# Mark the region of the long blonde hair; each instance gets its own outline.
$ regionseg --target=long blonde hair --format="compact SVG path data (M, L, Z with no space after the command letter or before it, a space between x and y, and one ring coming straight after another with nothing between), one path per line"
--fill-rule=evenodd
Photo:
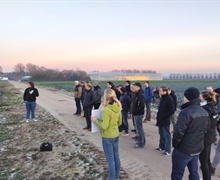
M119 108L122 109L122 107L120 101L117 99L115 91L111 89L106 89L104 92L104 106L106 106L111 102L116 102Z

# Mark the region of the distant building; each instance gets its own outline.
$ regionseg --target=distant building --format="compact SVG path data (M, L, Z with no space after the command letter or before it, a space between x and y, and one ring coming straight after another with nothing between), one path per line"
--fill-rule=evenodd
M129 80L133 81L144 80L163 80L163 75L159 73L136 73L130 72L132 73L118 72L88 72L90 73L86 73L90 76L91 80L107 81L107 80L111 81L120 80Z
M27 81L31 80L32 76L23 76L21 79L22 83L23 81Z
M8 81L8 77L0 77L0 80Z
M209 79L215 80L215 79L217 80L218 79L219 81L220 77L220 73L180 73L182 74L178 73L174 73L169 75L169 79L178 80L178 79L182 79L186 80L188 79L190 80L195 79L199 80L197 79L211 80Z

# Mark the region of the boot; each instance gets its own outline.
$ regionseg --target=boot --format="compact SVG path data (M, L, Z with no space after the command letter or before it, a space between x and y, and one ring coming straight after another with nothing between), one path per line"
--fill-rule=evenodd
M215 174L215 172L216 168L212 167L211 168L211 175L214 176Z

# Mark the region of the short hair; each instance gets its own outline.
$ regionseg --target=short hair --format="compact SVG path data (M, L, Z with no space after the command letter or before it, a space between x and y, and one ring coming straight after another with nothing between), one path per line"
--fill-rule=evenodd
M126 84L127 82L130 86L130 80L126 80Z
M168 91L168 87L166 86L161 86L160 88L164 91L168 92L166 91Z

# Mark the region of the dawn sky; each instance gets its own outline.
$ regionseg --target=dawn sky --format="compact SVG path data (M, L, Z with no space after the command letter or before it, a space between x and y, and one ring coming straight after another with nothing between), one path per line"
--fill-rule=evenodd
M220 72L220 1L177 1L146 1L110 1L82 1L37 1L20 1L0 0L0 65L3 69L3 72L13 71L14 67L17 63L25 64L30 63L48 68L65 69L79 69L87 71L109 71L115 69L127 69L154 70L163 74L183 72Z

